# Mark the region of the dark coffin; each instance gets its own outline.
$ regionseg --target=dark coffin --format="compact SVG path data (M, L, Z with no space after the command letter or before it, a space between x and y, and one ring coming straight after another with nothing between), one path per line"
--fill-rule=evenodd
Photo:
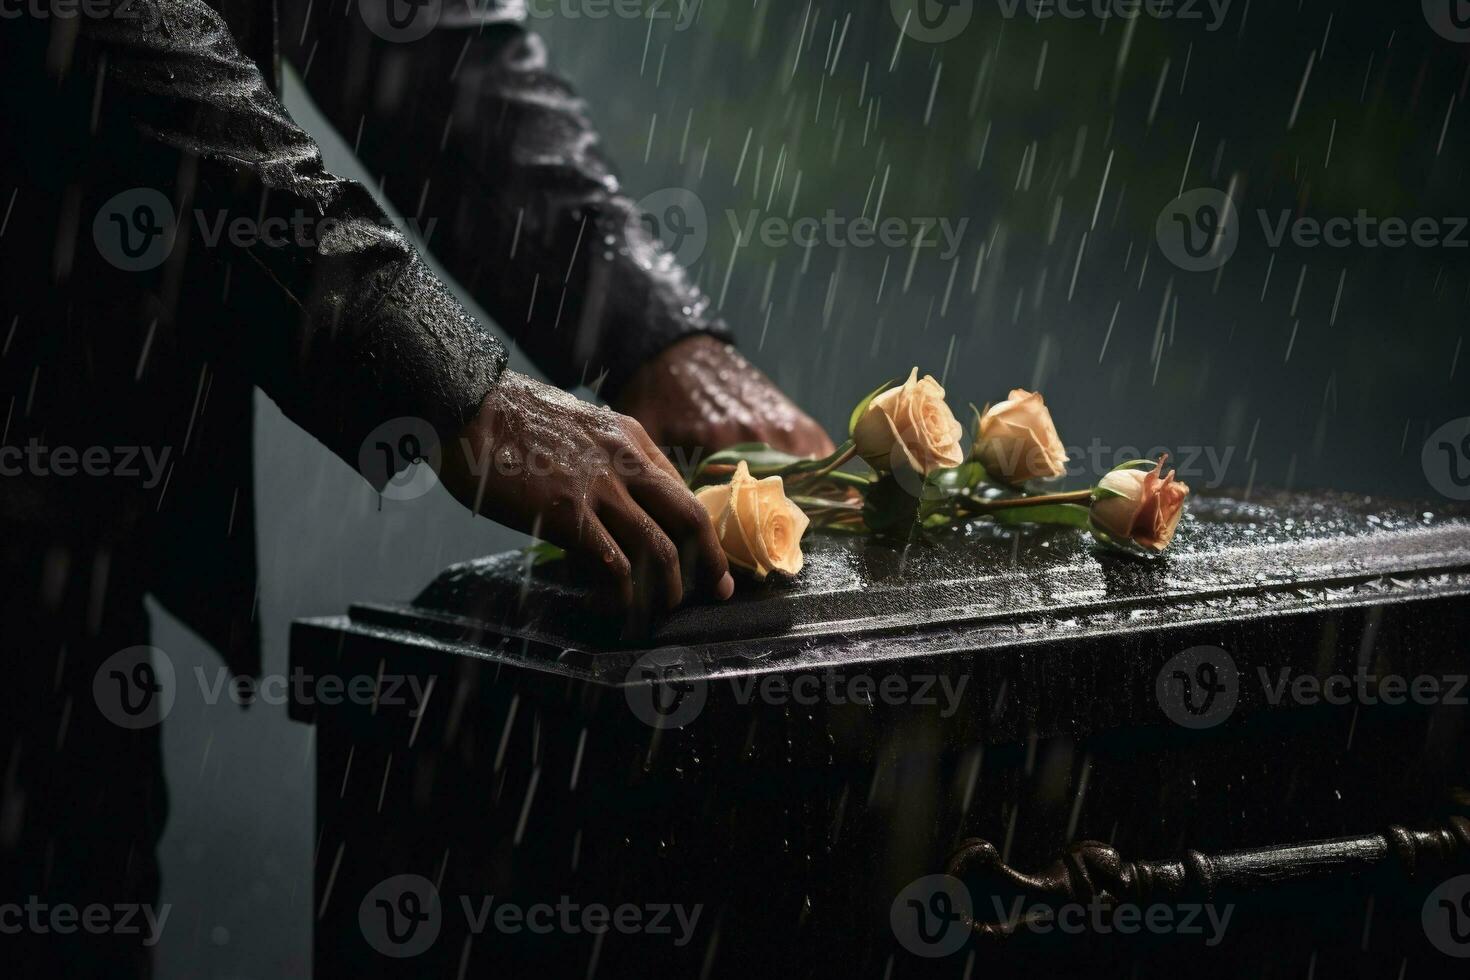
M743 583L731 603L682 608L640 642L595 612L561 565L508 554L448 569L410 605L355 605L346 616L294 624L292 670L371 697L326 697L324 685L295 686L294 716L318 726L315 964L318 977L518 975L533 968L558 976L733 976L774 968L800 975L998 975L1462 976L1470 954L1470 898L1467 794L1466 628L1470 626L1470 519L1344 495L1196 500L1167 559L1148 562L1101 553L1073 532L981 526L898 547L854 538L808 537L806 570L795 583ZM1157 917L1131 931L1117 914L1123 905Z

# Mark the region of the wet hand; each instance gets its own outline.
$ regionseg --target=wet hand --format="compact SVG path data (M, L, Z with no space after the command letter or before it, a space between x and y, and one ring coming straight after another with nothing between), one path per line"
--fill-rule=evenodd
M710 519L640 424L634 419L580 400L553 387L507 370L453 446L447 447L439 477L454 496L472 511L550 542L566 550L571 561L594 568L625 610L658 612L677 606L685 596L686 578L696 591L725 600L735 587Z
M657 445L709 453L742 442L762 442L792 455L821 457L835 451L826 431L791 401L768 377L727 344L704 334L680 341L643 366L621 392L613 407L639 420Z

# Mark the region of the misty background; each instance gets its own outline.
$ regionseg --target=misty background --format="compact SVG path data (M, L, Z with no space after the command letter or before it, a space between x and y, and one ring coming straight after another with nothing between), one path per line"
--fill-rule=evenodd
M549 40L554 62L586 98L631 196L665 204L696 199L706 217L684 227L700 283L720 304L744 352L834 432L863 393L914 365L943 379L953 408L1003 399L1011 386L1041 389L1069 447L1099 442L1068 486L1092 483L1092 468L1160 447L1197 457L1185 480L1195 486L1331 488L1432 500L1420 456L1427 433L1470 411L1464 334L1470 287L1470 230L1457 247L1273 246L1259 216L1436 218L1465 216L1470 45L1437 35L1418 4L1199 2L1196 19L1096 17L1096 0L1073 0L1082 17L1035 17L1026 2L960 0L940 42L927 43L901 32L903 0L859 4L708 0L685 18L588 16L605 6L538 0L532 26ZM160 978L307 976L311 959L314 758L311 729L288 722L284 706L205 703L194 670L214 683L219 659L154 605L155 643L175 661L181 691L163 732L173 808L163 843L164 901L173 906L158 961ZM466 515L441 489L410 501L384 500L258 394L256 443L265 672L288 672L287 630L293 617L341 614L353 600L408 600L448 564L520 545L523 537ZM1218 271L1188 272L1170 263L1154 235L1160 212L1185 190L1228 190L1240 214L1238 249ZM825 237L810 248L736 235L751 220L825 217L947 223L957 245L887 247ZM318 138L333 170L374 185L291 80L285 96L293 115Z

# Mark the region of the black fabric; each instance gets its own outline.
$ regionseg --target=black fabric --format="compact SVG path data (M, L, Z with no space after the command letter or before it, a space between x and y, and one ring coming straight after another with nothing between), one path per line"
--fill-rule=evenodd
M409 43L390 42L369 29L353 0L320 0L291 4L284 13L283 47L315 101L402 212L433 231L427 245L453 275L557 384L599 383L603 394L613 396L639 366L679 338L697 331L726 337L725 327L710 312L710 302L659 246L604 157L584 104L551 70L543 41L514 22L525 13L522 5L477 5L474 11L448 1L427 36Z
M0 703L0 903L38 895L52 902L150 902L159 894L154 850L166 813L158 728L121 729L101 713L92 683L111 654L148 640L144 593L151 592L246 675L259 672L251 427L253 386L355 468L367 435L384 422L410 415L453 437L503 372L506 352L453 298L364 187L333 175L278 101L280 34L272 0L116 0L105 16L5 18L0 31L0 529L5 590L0 630L8 672ZM331 118L385 181L389 196L408 214L442 216L430 247L556 381L603 380L612 391L650 356L691 331L721 332L700 295L646 233L602 158L579 102L548 72L541 42L518 27L519 6L443 7L438 30L417 43L380 44L353 6L296 0L285 45ZM24 975L146 976L152 955L131 938L28 937L26 951L10 961ZM237 218L278 235L272 243L229 235Z
M160 881L155 851L169 806L161 768L160 728L151 721L164 711L162 702L147 704L134 729L121 727L101 707L113 688L94 698L93 682L108 657L148 638L147 616L130 580L140 572L136 563L84 528L40 529L0 522L5 545L0 557L6 672L0 698L7 738L0 745L0 936L7 976L141 978L150 975L158 932L167 937L171 914L159 905ZM106 926L86 927L82 914L103 915ZM162 923L161 930L148 930L144 906Z
M312 140L295 125L277 100L277 54L284 49L323 108L404 212L434 226L428 246L555 381L593 382L612 393L647 359L690 332L725 333L705 299L649 234L601 155L581 103L548 69L542 42L517 24L526 12L519 4L444 4L429 35L407 43L388 43L371 30L354 0L293 1L278 32L273 0L157 0L117 3L115 16L12 20L0 36L0 208L9 212L0 245L0 331L8 332L0 365L0 393L10 404L5 446L148 447L168 462L162 480L71 478L26 471L0 485L0 518L41 523L74 522L127 530L121 548L145 556L136 587L150 590L245 673L258 671L249 391L257 384L292 418L356 468L368 433L395 417L422 418L449 440L477 407L504 367L505 353L431 273L364 187L328 173ZM93 232L100 215L125 227L135 211L107 213L142 188L156 193L177 218L172 248L157 268L122 269ZM306 239L287 231L276 244L231 239L230 224L241 218L280 232L305 222Z
M255 64L238 51L219 14L199 2L158 3L162 17L13 21L3 34L5 186L14 197L0 251L3 320L10 329L0 373L11 410L5 445L120 453L122 447L149 447L169 464L166 479L61 477L29 466L0 485L0 514L13 519L127 528L126 551L156 555L135 585L151 588L246 673L259 668L253 629L254 575L248 397L251 383L261 386L295 420L355 467L366 435L387 419L422 417L449 439L475 410L504 367L505 351L449 295L363 187L326 172L314 143L288 118ZM150 228L166 227L168 210L178 217L172 248L156 268L121 268L105 221L118 200L131 201L143 193L160 202L143 222ZM265 228L271 219L308 229L272 244L210 232L248 218ZM159 239L125 227L136 212L126 203L119 218L130 245Z

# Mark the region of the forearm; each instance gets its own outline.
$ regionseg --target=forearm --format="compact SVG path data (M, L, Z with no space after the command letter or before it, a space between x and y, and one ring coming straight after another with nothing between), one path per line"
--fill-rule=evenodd
M704 295L649 233L602 155L582 102L549 70L542 41L514 24L455 23L449 15L426 38L406 44L385 43L356 19L319 11L309 24L288 27L285 35L300 46L288 51L321 108L383 184L389 198L414 221L444 266L555 381L566 386L605 378L604 393L616 393L640 366L677 340L692 333L727 334Z

